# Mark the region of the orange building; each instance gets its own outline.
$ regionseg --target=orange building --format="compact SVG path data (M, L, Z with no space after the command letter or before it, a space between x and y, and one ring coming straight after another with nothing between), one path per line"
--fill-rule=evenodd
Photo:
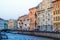
M60 30L60 0L55 0L57 1L52 2L53 8L53 24L54 30Z
M33 30L37 28L37 13L38 9L36 8L30 8L29 11L29 18L30 30Z

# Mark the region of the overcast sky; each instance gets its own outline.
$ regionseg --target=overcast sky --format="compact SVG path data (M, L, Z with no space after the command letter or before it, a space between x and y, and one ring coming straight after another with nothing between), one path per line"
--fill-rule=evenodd
M20 16L25 15L23 14L28 14L28 9L34 7L38 5L42 0L0 0L0 18L7 19L16 19Z

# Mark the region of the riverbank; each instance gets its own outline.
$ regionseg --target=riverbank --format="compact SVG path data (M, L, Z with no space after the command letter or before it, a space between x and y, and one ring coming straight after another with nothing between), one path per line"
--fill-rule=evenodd
M44 37L57 39L60 39L60 32L55 32L43 31L33 31L21 30L1 30L3 31L16 34L20 34L33 36Z
M60 33L56 33L50 32L39 32L27 31L22 31L18 32L14 31L16 32L9 32L15 34L20 34L32 36L42 37L47 38L56 39L60 40Z

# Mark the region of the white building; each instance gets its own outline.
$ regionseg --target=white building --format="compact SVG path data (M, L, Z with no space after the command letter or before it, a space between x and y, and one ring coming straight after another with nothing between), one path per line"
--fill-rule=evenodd
M40 11L37 12L38 20L38 25L40 26L40 30L43 31L52 31L53 29L53 21L52 23L53 19L52 14L53 16L52 9L52 0L43 0L39 5L38 10Z
M18 28L21 30L29 30L29 18L28 17L30 16L26 15L24 15L18 18Z
M28 29L29 27L29 20L27 18L23 23L23 28L21 29L26 30L30 30Z

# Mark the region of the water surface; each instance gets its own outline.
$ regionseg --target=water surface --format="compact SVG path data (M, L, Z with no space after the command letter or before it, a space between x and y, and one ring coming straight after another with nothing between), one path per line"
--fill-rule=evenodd
M24 35L20 34L16 34L8 33L4 33L7 35L8 39L5 40L53 40L53 39L40 37L32 36Z

